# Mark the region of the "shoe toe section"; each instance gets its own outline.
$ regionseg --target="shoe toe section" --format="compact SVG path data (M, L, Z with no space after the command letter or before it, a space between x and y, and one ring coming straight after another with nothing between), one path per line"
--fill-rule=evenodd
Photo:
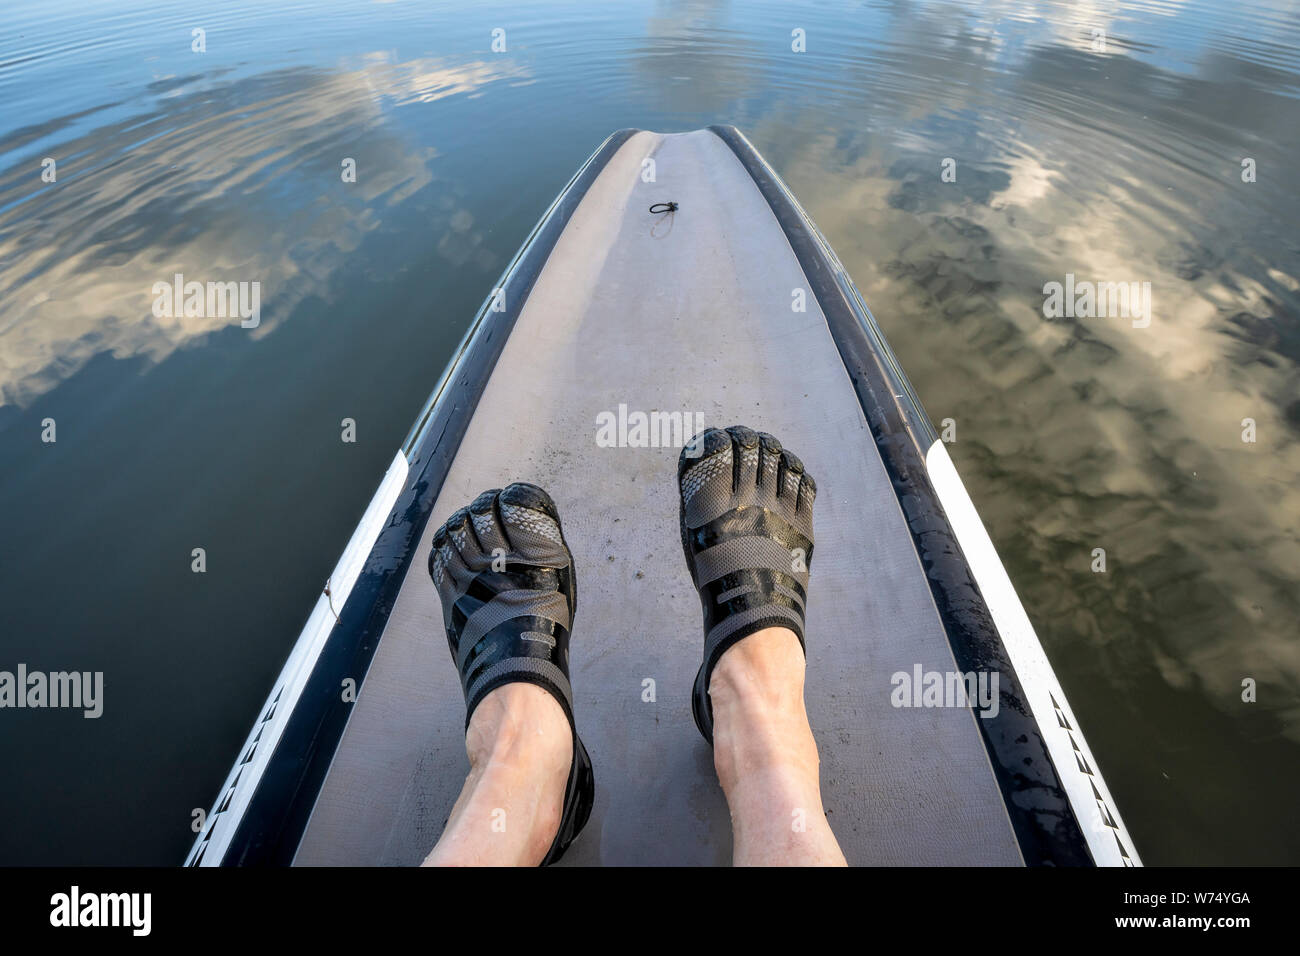
M683 448L679 456L678 469L679 480L683 478L692 468L703 460L725 452L730 453L732 440L727 431L715 428L708 428L692 437Z
M776 484L778 497L785 506L793 509L797 508L799 490L805 469L801 460L798 456L786 449L782 453L779 465Z
M761 441L759 433L745 426L732 426L727 429L733 440L733 453L736 462L734 488L742 503L750 503L749 499L757 487L761 454Z
M541 512L557 523L560 519L558 509L550 495L542 487L526 482L513 482L500 493L500 503L518 507L522 507Z
M764 497L776 497L780 490L778 481L783 449L779 440L767 433L759 433L759 458L756 468L756 485L763 493Z
M806 532L811 539L812 531L812 518L814 502L817 492L817 486L813 476L806 472L801 476L796 504L796 514L807 528Z
M731 435L725 431L709 429L702 445L708 453L699 459L691 460L680 474L679 485L684 518L688 527L694 527L711 520L732 507L734 462L734 445Z
M470 545L476 549L469 526L469 511L465 507L455 512L434 532L428 566L430 575L445 604L454 600L468 585L475 573L467 562L464 553Z
M514 553L522 560L559 568L569 564L572 560L560 528L558 510L550 496L537 486L522 482L511 484L501 493L498 500L500 521Z
M491 557L508 554L511 549L511 545L500 524L498 516L498 498L501 493L500 489L492 489L479 495L469 507L472 526L480 548L486 554Z
M455 551L464 559L473 557L473 552L477 550L477 543L471 530L470 513L468 507L462 507L453 513L445 523L446 532Z

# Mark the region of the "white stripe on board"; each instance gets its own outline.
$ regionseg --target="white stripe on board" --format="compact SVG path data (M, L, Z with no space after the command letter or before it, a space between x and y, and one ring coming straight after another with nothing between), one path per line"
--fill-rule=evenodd
M925 457L930 478L999 632L1066 791L1097 865L1142 865L1107 786L1026 613L989 536L941 440L936 440Z
M378 536L407 480L408 462L400 451L391 463L327 582L328 596L323 589L241 751L186 861L190 866L201 847L208 842L200 865L219 866L243 813L322 650ZM252 760L243 763L251 752ZM219 810L228 799L229 806Z

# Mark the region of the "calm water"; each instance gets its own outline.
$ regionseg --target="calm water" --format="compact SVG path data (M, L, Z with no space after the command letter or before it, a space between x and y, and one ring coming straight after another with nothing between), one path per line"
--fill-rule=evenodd
M875 2L361 3L6 2L0 10L0 667L105 672L103 718L67 711L0 711L0 863L178 863L190 844L192 809L208 807L314 600L385 468L475 310L526 233L576 167L612 129L630 125L670 132L726 121L744 129L818 221L876 313L932 418L957 423L951 448L1148 863L1300 863L1300 374L1300 195L1300 16L1291 2ZM153 317L151 286L175 274L262 281L261 326L250 331L227 319ZM1042 285L1070 273L1082 280L1151 282L1155 320L1144 330L1123 319L1044 319ZM342 418L358 422L355 444L339 441ZM191 573L193 548L206 549L207 574ZM339 181L345 157L356 159L358 182ZM940 181L943 158L956 160L957 182ZM191 51L193 28L206 29L206 53ZM1257 681L1257 702L1242 702L1242 679ZM807 52L791 52L793 29L806 30ZM1091 571L1094 548L1106 549L1106 573ZM56 420L56 443L40 441L45 418ZM490 49L495 27L505 29L506 53ZM41 181L44 158L55 159L56 182ZM1242 442L1244 418L1255 420L1256 442Z

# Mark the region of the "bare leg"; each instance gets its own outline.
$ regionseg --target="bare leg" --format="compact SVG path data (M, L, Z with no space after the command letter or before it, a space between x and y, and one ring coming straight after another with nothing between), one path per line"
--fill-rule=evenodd
M465 741L471 769L442 836L425 861L425 866L537 866L545 857L559 829L566 785L573 758L572 731L560 705L550 693L529 683L510 683L491 691L476 707L468 727Z
M845 866L845 858L826 819L820 796L818 751L807 718L803 695L805 659L794 632L783 628L769 628L751 634L724 652L712 673L709 692L713 710L715 766L731 812L735 865Z

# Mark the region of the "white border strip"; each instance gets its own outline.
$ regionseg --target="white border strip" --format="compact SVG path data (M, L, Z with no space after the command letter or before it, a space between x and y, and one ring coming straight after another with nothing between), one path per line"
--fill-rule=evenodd
M999 632L1068 797L1097 866L1140 866L1141 862L1104 779L1006 571L942 441L936 440L925 456L929 476Z
M394 458L337 563L276 682L229 775L186 860L187 867L192 865L202 849L201 866L220 866L231 839L320 654L355 583L408 478L408 461L400 451Z

